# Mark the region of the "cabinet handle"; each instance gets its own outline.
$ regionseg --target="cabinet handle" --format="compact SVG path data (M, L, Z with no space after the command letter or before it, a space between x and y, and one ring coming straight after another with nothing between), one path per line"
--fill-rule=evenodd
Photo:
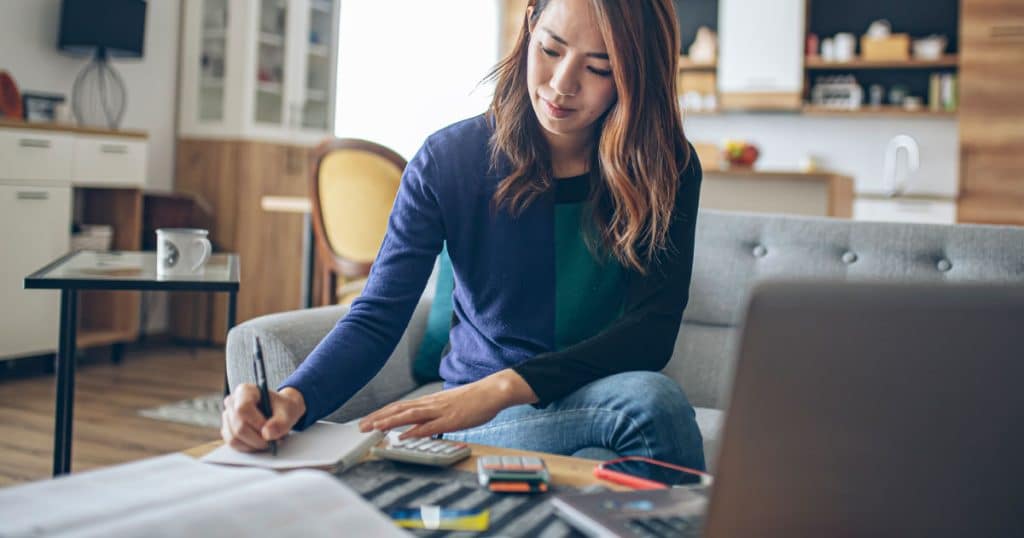
M40 148L45 149L51 147L51 141L43 139L32 139L24 138L19 140L19 144L21 147L32 148Z
M999 25L991 27L990 36L993 38L1003 38L1024 37L1024 25Z
M16 198L19 200L49 200L49 193L45 191L18 191L16 194Z
M102 153L115 154L124 154L128 153L128 147L125 145L104 144L100 146L100 150Z

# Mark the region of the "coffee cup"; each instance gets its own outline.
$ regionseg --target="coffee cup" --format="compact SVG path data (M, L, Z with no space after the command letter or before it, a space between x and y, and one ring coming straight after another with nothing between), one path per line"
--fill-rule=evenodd
M157 238L157 277L200 276L204 274L206 263L209 259L212 252L212 245L208 238L208 231L203 229L183 228L162 228L156 230Z

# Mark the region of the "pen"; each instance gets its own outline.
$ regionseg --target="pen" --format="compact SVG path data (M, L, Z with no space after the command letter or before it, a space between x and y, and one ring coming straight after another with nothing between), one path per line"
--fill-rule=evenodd
M254 368L257 382L260 392L260 397L259 406L261 411L266 418L272 417L272 410L269 395L264 361L261 346L258 337L254 337L255 345ZM277 452L277 443L274 439L268 442L272 456L276 456Z

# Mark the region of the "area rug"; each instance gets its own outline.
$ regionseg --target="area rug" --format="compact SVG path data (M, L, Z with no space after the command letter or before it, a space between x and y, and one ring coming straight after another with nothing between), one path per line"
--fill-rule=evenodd
M221 421L221 414L223 410L223 393L212 393L187 400L180 401L152 408L139 410L138 414L148 418L168 421L216 429L220 429Z

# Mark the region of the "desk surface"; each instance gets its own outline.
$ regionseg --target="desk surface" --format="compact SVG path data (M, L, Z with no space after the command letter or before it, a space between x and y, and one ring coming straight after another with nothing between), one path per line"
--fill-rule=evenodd
M269 195L261 197L261 208L266 211L276 212L297 213L309 213L313 210L311 201L308 197L300 196L276 196Z
M203 274L195 276L161 276L157 274L157 252L143 252L125 251L103 252L85 250L72 252L65 255L25 278L24 284L26 289L91 289L114 290L183 290L206 291L237 291L239 287L239 255L224 253L213 254L207 262Z
M475 473L477 457L493 455L522 456L534 456L542 458L545 462L555 484L580 488L597 484L616 490L630 490L630 488L597 479L593 475L593 470L598 461L580 458L502 448L471 443L472 455L453 467L458 470ZM187 455L198 458L212 451L222 445L223 441L215 441L183 451ZM378 459L368 454L363 461Z

